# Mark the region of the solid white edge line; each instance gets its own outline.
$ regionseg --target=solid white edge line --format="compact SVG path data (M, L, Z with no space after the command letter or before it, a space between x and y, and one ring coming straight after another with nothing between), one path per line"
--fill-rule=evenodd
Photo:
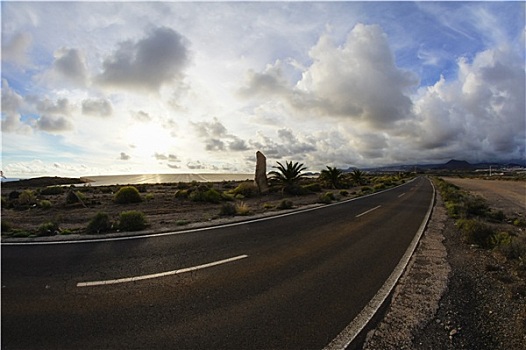
M381 207L381 205L379 205L377 206L359 214L355 216L357 218L369 213Z
M144 239L182 234L205 231L221 228L238 226L250 223L270 220L293 215L337 205L341 205L350 202L373 196L396 189L397 188L412 183L416 178L416 177L403 184L380 191L358 197L353 198L343 201L315 207L311 208L295 210L290 212L261 218L226 224L222 224L198 228L178 231L173 231L154 234L145 234L132 236L112 237L96 239L65 240L63 241L43 241L21 242L0 242L1 245L10 246L20 246L24 245L28 246L33 245L46 245L95 243L130 240L140 239Z
M337 335L328 345L324 347L324 350L342 349L346 349L350 344L371 320L381 306L387 298L403 273L427 225L433 209L435 201L435 188L432 182L428 178L433 188L433 193L429 208L424 219L411 243L399 262L389 277L381 288L369 302L344 330Z
M133 282L148 279L158 278L167 276L189 272L207 268L227 263L246 258L249 256L247 255L241 255L239 256L233 257L192 267L159 273L132 277L109 280L97 281L85 282L81 282L77 283L77 287L84 287L116 284Z

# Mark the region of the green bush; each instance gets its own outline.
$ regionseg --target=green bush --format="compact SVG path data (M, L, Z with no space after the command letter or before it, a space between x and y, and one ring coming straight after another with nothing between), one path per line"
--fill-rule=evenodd
M64 189L63 187L57 186L53 186L51 187L47 187L42 189L40 192L41 195L56 195L63 194L65 190Z
M524 237L520 238L516 237L511 240L511 241L508 245L504 245L504 246L500 248L503 253L508 259L512 259L524 261L526 260L526 238Z
M137 211L126 211L120 213L119 222L119 229L122 231L137 231L142 230L147 227L147 222L144 213Z
M495 234L495 233L492 227L478 220L470 219L461 219L456 222L456 226L460 229L464 241L470 244L475 244L483 248L491 248L495 247L493 244L492 238Z
M257 186L252 182L242 182L234 189L228 192L235 196L240 195L247 198L253 197L258 195L259 191Z
M48 209L52 207L52 205L51 201L47 200L42 200L40 201L39 201L38 205L43 209Z
M96 234L108 232L112 229L112 223L108 214L107 213L99 212L92 218L88 225L86 230L88 234Z
M282 200L278 206L277 205L277 209L283 210L285 209L289 209L293 208L293 202L289 200Z
M349 192L346 190L342 190L338 193L343 197L345 197L349 195Z
M219 203L221 200L221 193L220 193L216 190L211 188L207 188L207 189L203 191L204 190L200 188L191 192L189 196L189 199L193 201L200 202Z
M362 195L363 194L364 194L372 192L373 190L372 188L368 186L365 186L361 188Z
M225 203L221 206L219 214L221 216L232 216L236 215L236 206L232 203Z
M179 189L175 194L175 198L180 199L187 199L189 196L190 192L186 189Z
M47 222L43 224L38 227L37 232L37 236L52 236L57 234L60 233L58 224L55 222Z
M66 204L69 204L82 203L85 201L85 197L83 193L79 191L74 191L70 190L67 195L66 198Z
M2 234L6 233L12 230L13 228L11 222L5 220L1 220L0 225L1 223L1 230Z
M308 191L309 192L321 192L322 190L322 188L320 184L318 183L312 183L310 184L309 184L302 186L304 190Z
M24 205L29 205L36 204L37 200L34 192L30 190L23 190L18 197L19 204Z
M136 187L132 186L124 186L118 190L114 197L114 201L119 204L137 203L142 202L142 199Z
M335 197L333 193L331 192L327 192L319 196L319 201L320 203L329 204L334 200L335 200Z

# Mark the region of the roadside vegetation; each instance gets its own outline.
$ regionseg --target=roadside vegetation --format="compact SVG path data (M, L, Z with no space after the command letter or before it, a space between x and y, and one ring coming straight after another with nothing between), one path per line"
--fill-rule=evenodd
M215 183L186 182L144 185L80 186L59 186L20 188L2 191L2 237L31 237L73 234L88 235L161 228L167 229L229 216L247 216L266 212L292 209L307 205L327 204L369 194L402 184L415 175L410 173L384 174L370 174L358 169L348 172L333 166L327 166L316 174L306 173L307 167L301 162L285 161L278 163L268 174L270 192L262 195L253 181L226 181Z
M523 217L508 217L501 211L497 211L489 207L485 199L479 196L475 196L440 178L437 178L433 180L443 199L448 215L455 220L455 224L462 236L463 241L469 244L475 245L484 249L497 250L510 259L514 259L519 260L523 264L526 259L526 236L518 234L526 227Z

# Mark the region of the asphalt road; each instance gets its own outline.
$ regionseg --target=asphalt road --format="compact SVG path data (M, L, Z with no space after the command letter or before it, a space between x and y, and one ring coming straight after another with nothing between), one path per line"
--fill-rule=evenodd
M21 246L2 245L2 268L1 335L2 349L224 349L321 349L339 334L370 300L394 269L418 230L429 207L433 191L430 182L423 177L402 186L371 196L279 218L167 236L104 242ZM234 258L214 266L204 264Z

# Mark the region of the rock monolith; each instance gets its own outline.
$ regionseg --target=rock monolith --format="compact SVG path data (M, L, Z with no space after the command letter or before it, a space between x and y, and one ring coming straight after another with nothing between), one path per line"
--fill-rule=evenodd
M265 194L263 193L268 193L269 189L268 182L266 174L266 157L260 151L256 151L256 162L255 181L260 193Z

